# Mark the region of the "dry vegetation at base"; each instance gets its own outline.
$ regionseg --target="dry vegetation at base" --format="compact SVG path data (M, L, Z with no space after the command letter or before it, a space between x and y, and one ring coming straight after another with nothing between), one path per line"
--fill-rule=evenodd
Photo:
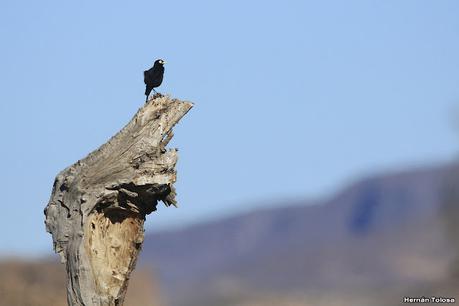
M0 263L0 306L66 306L66 288L65 267L57 262L43 261L30 262L14 260L5 260ZM126 298L125 306L160 306L155 289L156 285L153 279L150 277L151 273L147 270L138 269L133 272Z
M245 292L236 293L230 290L223 290L227 293L211 298L201 299L199 303L189 305L192 306L317 306L340 306L344 305L361 306L386 306L399 305L401 298L405 295L411 296L426 295L448 296L459 297L457 282L449 280L442 283L434 284L419 288L387 288L383 290L337 291L338 290L312 292L305 294L280 295L264 293L260 294ZM46 261L29 261L5 260L0 263L0 306L66 306L65 279L65 271L64 266L56 262ZM152 272L147 269L140 268L134 270L127 294L125 306L164 306L158 299L159 294L157 290L158 286L150 276Z

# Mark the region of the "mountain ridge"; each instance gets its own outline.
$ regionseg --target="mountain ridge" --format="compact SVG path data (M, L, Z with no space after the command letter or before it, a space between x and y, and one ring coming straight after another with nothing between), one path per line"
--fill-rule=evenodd
M246 291L255 292L273 291L290 294L312 290L355 288L435 281L447 273L447 263L452 255L444 234L442 219L437 218L440 205L443 183L457 167L456 163L377 175L361 179L314 205L285 206L254 211L184 228L176 231L147 234L140 262L154 266L163 288L173 305L185 305L192 295L197 301L204 296L226 295L234 291L242 293ZM439 252L422 251L426 243Z

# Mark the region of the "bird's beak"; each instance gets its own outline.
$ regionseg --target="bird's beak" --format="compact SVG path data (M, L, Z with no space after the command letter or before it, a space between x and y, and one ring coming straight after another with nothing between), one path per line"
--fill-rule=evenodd
M167 62L163 60L163 64L162 62L163 65L167 63Z

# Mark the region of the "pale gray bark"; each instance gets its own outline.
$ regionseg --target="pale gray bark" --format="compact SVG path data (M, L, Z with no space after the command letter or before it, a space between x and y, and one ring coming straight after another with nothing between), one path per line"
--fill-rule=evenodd
M55 180L50 200L45 210L46 230L52 234L55 253L59 254L62 262L66 264L67 276L67 292L69 305L122 305L127 288L130 273L133 269L144 238L143 224L146 215L154 211L159 200L163 201L167 206L176 204L173 184L176 180L177 149L166 150L165 147L172 137L172 128L191 108L193 104L166 97L155 97L147 102L126 126L106 143L86 157L59 173Z

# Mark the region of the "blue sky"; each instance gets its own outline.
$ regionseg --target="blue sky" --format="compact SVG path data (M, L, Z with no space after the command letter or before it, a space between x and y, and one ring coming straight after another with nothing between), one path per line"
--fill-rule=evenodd
M454 1L196 1L77 1L0 1L0 61L1 111L0 130L2 142L1 159L2 213L0 225L0 254L38 255L51 250L51 236L44 231L43 212L56 174L103 143L127 123L144 101L143 71L159 57L167 60L165 80L159 91L195 103L195 107L175 130L173 145L180 148L178 195L181 209L163 208L147 219L147 230L170 228L255 208L276 200L325 196L362 176L381 171L450 160L456 156L457 142L452 122L453 114L459 103L459 3Z

